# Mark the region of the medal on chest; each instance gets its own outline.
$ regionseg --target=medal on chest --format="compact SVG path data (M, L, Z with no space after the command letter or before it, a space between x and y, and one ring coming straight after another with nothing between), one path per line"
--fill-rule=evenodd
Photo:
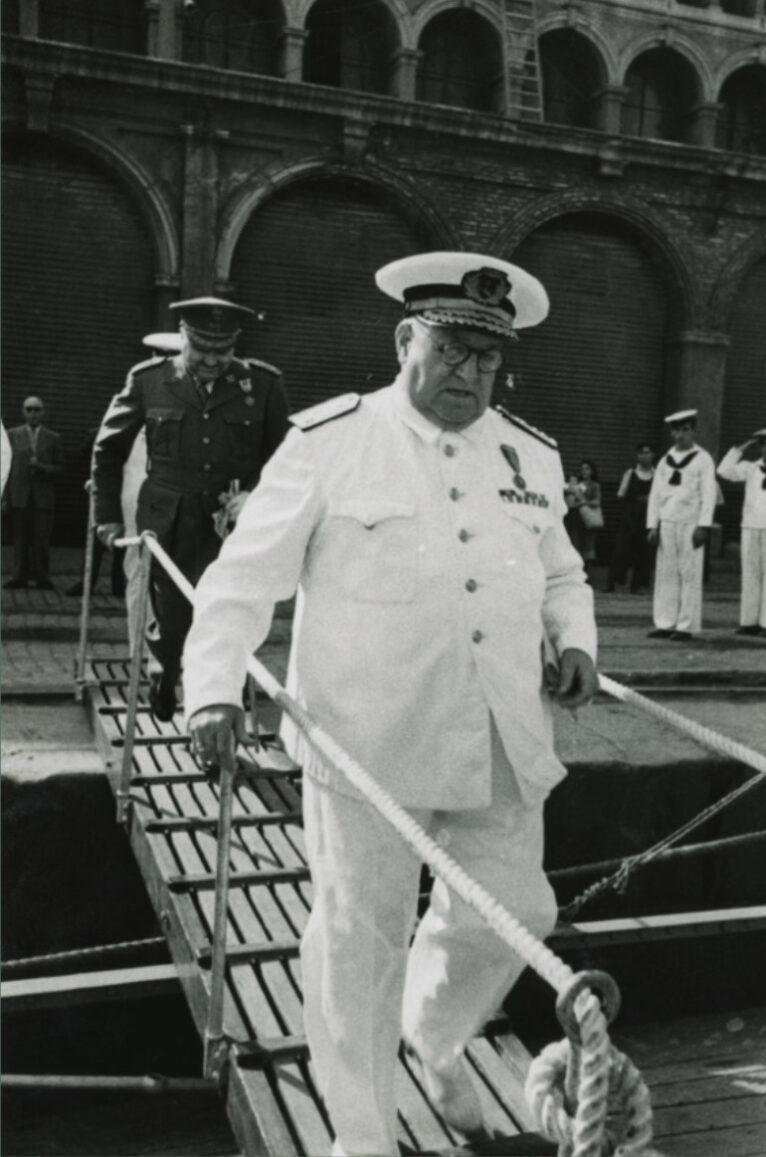
M515 486L520 490L525 490L527 485L525 480L521 472L521 466L519 457L514 447L508 444L501 444L500 449L503 455L510 466L514 473L513 481Z

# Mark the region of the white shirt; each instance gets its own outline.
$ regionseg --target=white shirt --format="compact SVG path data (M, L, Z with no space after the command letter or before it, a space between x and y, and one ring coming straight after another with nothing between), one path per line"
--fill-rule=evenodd
M508 756L530 797L540 798L566 773L553 751L548 695L542 692L541 648L544 634L558 653L575 646L595 657L596 639L592 597L578 556L563 527L563 475L558 452L490 409L463 433L442 432L411 406L400 381L363 399L356 411L303 432L293 429L270 461L217 559L198 585L195 616L184 656L186 714L216 703L240 704L247 655L267 637L274 602L290 597L300 583L303 608L294 632L292 662L300 699L318 723L404 805L447 809L486 806L490 801L490 711L494 717ZM514 484L514 471L500 449L503 443L515 448L526 488ZM314 760L306 771L342 790L352 791Z
M729 450L719 464L717 472L720 477L733 482L745 482L745 487L741 526L748 529L766 529L766 490L762 487L766 474L762 457L755 461L741 460L741 447L735 446Z
M709 527L713 524L716 501L715 467L710 453L694 443L688 450L681 451L674 448L668 451L676 462L682 461L695 450L695 457L680 470L681 480L677 486L669 484L675 468L667 462L667 452L657 464L649 495L647 514L647 529L654 529L662 521L691 524L702 527Z

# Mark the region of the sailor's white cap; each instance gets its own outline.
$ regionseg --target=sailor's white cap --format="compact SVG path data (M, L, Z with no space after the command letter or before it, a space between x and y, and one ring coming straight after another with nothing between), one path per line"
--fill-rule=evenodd
M172 332L158 332L145 335L142 339L142 344L159 353L165 354L178 353L181 348L181 334L177 331Z
M754 439L766 439L766 427L760 429L755 431L751 436Z
M423 320L434 324L460 326L484 330L510 338L516 330L532 326L544 320L548 313L549 303L545 289L537 279L519 267L500 259L473 253L441 251L413 255L390 263L378 270L375 276L377 286L389 296L405 304L405 314L421 316Z
M670 425L675 425L696 419L698 413L698 409L684 409L676 412L665 417L664 422Z

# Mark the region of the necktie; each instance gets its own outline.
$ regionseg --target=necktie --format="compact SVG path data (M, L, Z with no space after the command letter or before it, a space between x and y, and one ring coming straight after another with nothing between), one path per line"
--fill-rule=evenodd
M674 469L669 481L669 485L678 486L681 482L681 471L696 455L698 451L694 450L679 461L675 460L670 452L666 458L667 464Z
M763 475L761 486L762 489L766 490L766 465L761 464L760 469Z

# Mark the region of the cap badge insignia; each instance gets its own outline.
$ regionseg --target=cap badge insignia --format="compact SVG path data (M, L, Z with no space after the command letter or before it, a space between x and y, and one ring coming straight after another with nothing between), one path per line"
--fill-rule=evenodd
M483 267L479 269L470 271L463 276L461 286L466 297L478 303L485 305L499 306L510 292L512 285L506 273L500 270L489 267Z
M515 448L507 444L501 444L500 448L503 455L514 472L514 484L518 489L522 491L526 489L526 483L521 473L521 469L520 460Z

